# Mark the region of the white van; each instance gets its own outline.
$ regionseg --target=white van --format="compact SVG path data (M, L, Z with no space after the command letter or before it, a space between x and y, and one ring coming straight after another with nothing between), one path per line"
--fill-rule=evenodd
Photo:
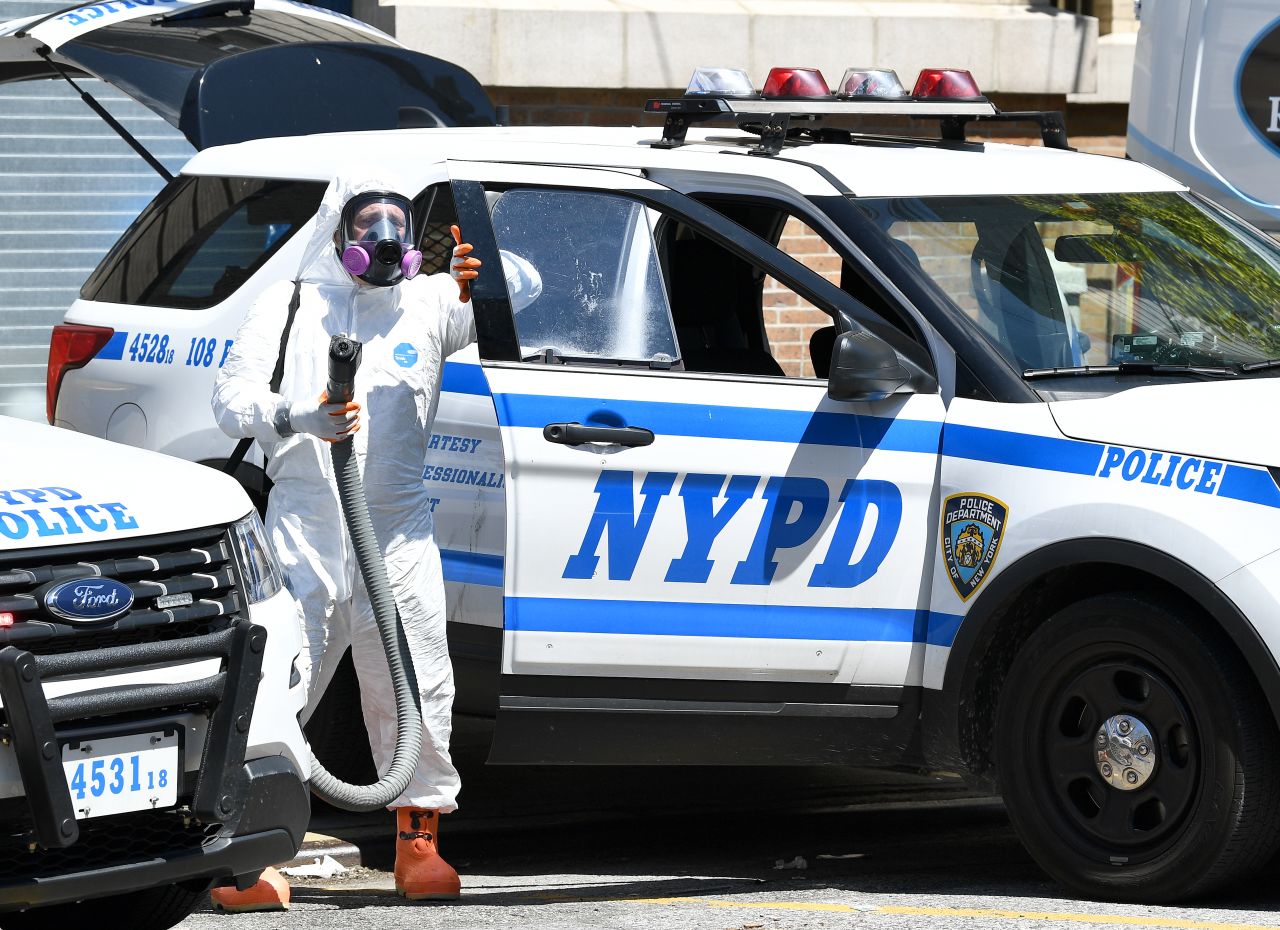
M0 928L90 925L163 929L181 921L214 882L252 881L264 867L294 856L307 829L309 757L298 720L306 695L295 662L302 648L295 609L250 499L230 478L189 463L20 420L2 418L7 455L0 469Z
M1142 6L1129 113L1127 155L1164 171L1269 232L1280 232L1280 9L1273 0L1150 0Z
M99 266L65 320L95 342L52 371L53 418L61 425L217 463L232 450L208 411L213 379L250 301L294 272L301 235L276 246L271 224L307 230L306 211L334 176L375 173L416 200L431 271L445 268L448 224L457 222L489 269L505 248L538 269L542 292L514 315L501 275L482 275L473 289L479 344L449 360L426 472L443 557L459 709L496 715L493 763L904 765L963 773L1000 791L1026 845L1049 872L1083 894L1152 901L1202 893L1261 865L1280 844L1280 664L1280 447L1259 423L1276 402L1280 352L1280 246L1141 163L1073 153L1055 114L1036 114L1045 148L966 142L966 123L1003 118L973 87L927 93L962 76L929 71L913 96L884 98L704 93L649 103L664 128L444 129L335 134L215 147L196 155ZM855 133L822 118L915 114L940 125L940 137L907 139ZM250 230L240 252L209 247L227 225ZM426 351L410 346L383 353L411 371ZM711 117L739 125L691 129Z

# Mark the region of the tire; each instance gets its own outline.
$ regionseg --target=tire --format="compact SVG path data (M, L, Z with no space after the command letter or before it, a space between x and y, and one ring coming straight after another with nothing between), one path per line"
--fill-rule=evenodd
M51 930L79 926L122 927L131 930L167 930L184 920L207 895L211 882L201 879L188 882L152 888L137 892L33 909L20 912L0 913L0 927L4 930Z
M1225 638L1176 601L1139 593L1093 596L1062 609L1035 631L1016 655L1000 693L993 741L998 776L1009 816L1028 851L1048 874L1083 896L1122 901L1165 902L1203 895L1264 865L1280 844L1280 739L1268 705L1245 664ZM1110 720L1107 755L1099 759L1100 727Z

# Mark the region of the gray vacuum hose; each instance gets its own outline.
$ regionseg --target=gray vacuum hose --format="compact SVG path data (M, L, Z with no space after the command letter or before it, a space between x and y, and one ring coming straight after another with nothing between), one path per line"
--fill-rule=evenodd
M423 726L413 671L395 600L368 510L357 459L350 439L332 444L331 453L342 510L373 611L387 660L395 696L397 715L397 738L390 768L375 784L364 786L351 785L337 779L311 754L311 791L325 802L342 809L364 813L386 807L404 792L417 766L421 748ZM355 367L359 364L360 343L339 336L333 338L330 353L330 403L351 397L341 389L344 381L353 384ZM335 377L335 365L340 373L346 363L349 378Z

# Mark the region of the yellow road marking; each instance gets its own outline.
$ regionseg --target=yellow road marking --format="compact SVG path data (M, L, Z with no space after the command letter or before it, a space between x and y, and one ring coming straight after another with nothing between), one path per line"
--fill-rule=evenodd
M1277 930L1277 925L1265 925L1193 920L1187 919L1070 912L1044 912L996 909L883 905L877 906L862 906L817 902L736 901L682 897L648 899L630 899L633 903L652 904L700 904L707 907L764 910L809 911L847 913L860 912L904 916L964 917L1013 920L1100 924L1162 928L1173 930Z
M983 917L987 918L1085 923L1166 928L1176 928L1180 930L1276 930L1276 925L1265 925L1193 920L1189 919L1067 912L1039 912L996 909L895 906L886 905L877 908L878 913L919 916Z

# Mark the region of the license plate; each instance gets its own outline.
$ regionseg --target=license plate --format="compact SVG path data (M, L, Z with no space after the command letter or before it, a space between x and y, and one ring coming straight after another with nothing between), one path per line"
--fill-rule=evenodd
M176 806L180 767L180 743L178 731L169 731L86 739L64 745L62 749L63 764L77 819L150 809L159 809Z

